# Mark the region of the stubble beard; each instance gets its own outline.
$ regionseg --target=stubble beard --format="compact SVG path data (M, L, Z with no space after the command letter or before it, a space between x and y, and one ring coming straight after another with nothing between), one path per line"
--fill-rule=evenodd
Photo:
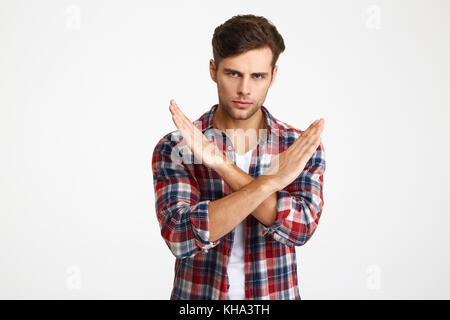
M255 113L259 111L260 107L260 105L253 105L248 109L240 109L234 106L230 106L230 104L221 102L221 106L223 107L223 111L227 114L228 117L234 120L247 120L252 117Z

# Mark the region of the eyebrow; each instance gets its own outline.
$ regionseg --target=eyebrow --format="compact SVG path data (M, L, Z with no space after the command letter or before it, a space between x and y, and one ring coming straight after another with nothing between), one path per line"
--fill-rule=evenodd
M226 72L234 72L239 74L243 74L242 73L236 70L235 70L228 68L224 68L223 71ZM254 72L256 73L252 73L252 75L262 75L266 76L270 73L266 72Z

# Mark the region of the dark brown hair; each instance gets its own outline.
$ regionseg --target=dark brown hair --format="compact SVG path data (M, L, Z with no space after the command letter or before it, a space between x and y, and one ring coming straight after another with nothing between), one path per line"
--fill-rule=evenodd
M249 50L262 48L267 46L271 49L273 54L272 65L272 73L279 56L285 49L284 41L282 37L278 32L276 28L269 20L264 17L250 14L238 15L234 16L221 25L216 28L212 39L213 55L217 72L221 60L225 58L245 52Z

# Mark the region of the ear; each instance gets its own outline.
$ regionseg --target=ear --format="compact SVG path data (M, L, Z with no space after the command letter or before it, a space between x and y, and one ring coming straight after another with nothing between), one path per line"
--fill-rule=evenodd
M217 83L217 81L216 76L217 72L214 60L212 59L210 59L209 67L210 75L212 80Z
M272 76L271 82L269 86L269 88L271 87L275 80L277 73L278 66L276 65L275 65Z

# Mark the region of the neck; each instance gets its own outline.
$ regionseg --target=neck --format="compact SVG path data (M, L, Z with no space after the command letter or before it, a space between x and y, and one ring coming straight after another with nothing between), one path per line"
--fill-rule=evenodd
M259 129L267 129L265 116L261 108L253 115L249 119L243 120L237 120L229 117L219 105L216 109L213 115L213 127L227 134L227 130L229 130L228 135L232 142L236 152L240 154L246 153L250 150L254 148L259 138ZM256 133L256 136L252 133Z

